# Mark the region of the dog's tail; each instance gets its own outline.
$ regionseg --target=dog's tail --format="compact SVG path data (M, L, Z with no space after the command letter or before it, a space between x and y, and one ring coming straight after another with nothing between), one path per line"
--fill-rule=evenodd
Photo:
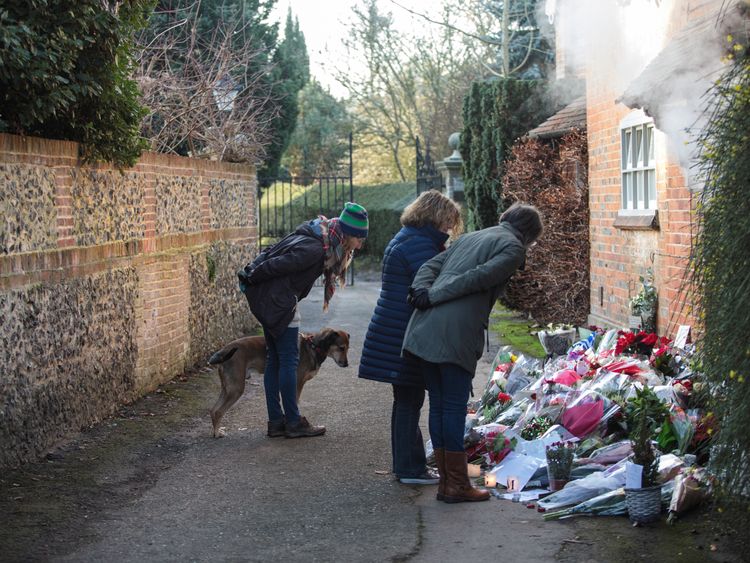
M220 364L230 359L238 349L237 347L232 347L234 348L220 350L212 355L209 359L208 362L209 365L213 365Z

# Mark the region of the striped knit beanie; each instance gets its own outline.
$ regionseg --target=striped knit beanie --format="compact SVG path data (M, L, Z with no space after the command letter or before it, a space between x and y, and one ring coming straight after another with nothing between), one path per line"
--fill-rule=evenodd
M340 222L340 227L345 234L359 238L366 238L368 234L368 217L366 209L358 204L351 202L347 202L339 218Z

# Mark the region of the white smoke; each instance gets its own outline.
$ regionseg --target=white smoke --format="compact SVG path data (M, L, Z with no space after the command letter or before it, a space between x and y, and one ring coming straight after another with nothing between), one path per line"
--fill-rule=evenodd
M568 72L584 72L618 97L627 92L626 101L638 100L655 120L656 127L667 135L670 145L687 173L696 155L695 139L705 124L706 93L721 71L726 39L726 28L739 18L734 2L714 1L716 10L724 6L720 25L718 13L706 15L707 24L702 28L705 32L686 38L680 36L680 28L686 24L690 3L685 0L547 0L544 11L553 13L559 55ZM664 56L668 51L679 55L670 57L664 73L643 72L650 63ZM674 46L675 37L681 37L678 50Z

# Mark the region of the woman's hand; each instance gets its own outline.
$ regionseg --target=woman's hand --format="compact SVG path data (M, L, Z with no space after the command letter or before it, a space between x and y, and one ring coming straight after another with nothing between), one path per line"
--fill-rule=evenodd
M410 288L407 298L407 302L413 307L420 310L424 310L430 308L432 305L429 298L428 289L426 288L417 288L419 289Z

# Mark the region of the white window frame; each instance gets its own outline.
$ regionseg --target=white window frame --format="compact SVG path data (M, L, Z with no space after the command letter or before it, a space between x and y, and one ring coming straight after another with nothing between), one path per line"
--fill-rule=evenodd
M619 127L620 137L621 197L621 211L635 213L646 211L657 210L656 178L656 154L655 146L656 132L653 121L641 110L635 110L622 120Z

